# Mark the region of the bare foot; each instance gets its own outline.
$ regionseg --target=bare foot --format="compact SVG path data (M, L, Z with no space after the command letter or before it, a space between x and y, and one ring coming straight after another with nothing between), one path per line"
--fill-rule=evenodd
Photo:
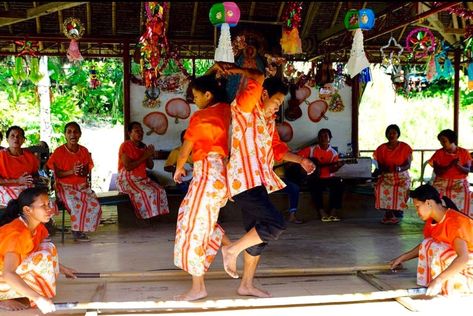
M257 288L253 286L246 286L240 285L240 286L237 291L238 294L244 296L253 296L263 298L267 298L272 297L270 293L267 291L260 289Z
M1 300L0 303L0 310L15 311L24 310L29 308L30 307L14 299L9 299L7 300Z
M237 256L236 256L228 251L229 246L222 246L221 248L224 268L227 273L228 274L233 278L239 278L236 267Z
M193 301L201 299L207 297L208 294L207 294L206 290L202 290L198 291L191 289L189 292L182 294L174 296L174 300L177 301Z

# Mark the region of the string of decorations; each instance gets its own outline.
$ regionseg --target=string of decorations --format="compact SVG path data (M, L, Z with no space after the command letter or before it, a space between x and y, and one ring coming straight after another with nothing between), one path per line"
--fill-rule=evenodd
M284 54L297 54L302 52L302 45L298 29L300 26L302 18L301 19L301 14L303 2L288 2L285 10L282 16L282 21L284 21L282 33L282 36L280 40L281 47Z
M463 7L463 4L459 4L459 5L452 7L448 8L447 11L451 14L456 14L456 15L465 19L472 19L473 17L473 10L470 10ZM436 7L440 6L446 3L444 2L435 2L434 1L433 6Z

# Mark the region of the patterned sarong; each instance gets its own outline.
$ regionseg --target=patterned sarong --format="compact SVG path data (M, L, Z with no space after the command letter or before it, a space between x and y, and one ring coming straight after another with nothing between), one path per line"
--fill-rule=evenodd
M448 244L435 242L432 238L426 238L422 243L419 249L418 265L417 272L417 284L423 286L428 286L432 280L448 267L457 256L455 250L451 248ZM473 253L470 254L467 268L452 277L445 282L442 287L441 295L464 294L473 294Z
M407 208L407 201L409 197L409 190L411 181L408 170L398 173L385 173L380 176L375 186L375 208L378 209L399 210L403 210Z
M92 232L96 230L100 220L102 212L100 204L95 193L91 189L87 183L79 184L66 184L56 183L56 192L58 197L64 204L71 217L71 225L73 231Z
M120 191L128 194L132 203L136 216L141 219L145 219L160 215L164 215L169 213L168 202L165 190L160 186L147 177L143 178L134 175L129 171L123 170L119 172L117 179L117 187Z
M221 156L210 153L206 159L200 160L194 163L193 178L190 184L188 192L180 206L178 216L174 252L174 264L180 268L194 276L201 276L208 270L216 255L221 243L224 231L217 222L220 208L224 206L227 201L226 170L222 160Z
M42 296L50 298L54 297L56 293L56 282L59 272L59 268L57 252L55 245L49 242L44 242L39 245L39 250L32 253L22 261L16 270L16 272L26 283L31 288ZM18 293L14 290L6 283L4 281L0 281L0 300L14 299L15 298L24 297L24 295Z
M0 186L0 205L2 205L6 206L10 200L15 199L17 199L20 193L27 188L31 187L32 186L22 185L13 185L11 186Z
M472 201L473 193L469 191L469 183L467 179L446 179L438 177L435 177L432 185L438 190L440 194L446 196L452 200L460 211L461 212L473 218L473 210Z

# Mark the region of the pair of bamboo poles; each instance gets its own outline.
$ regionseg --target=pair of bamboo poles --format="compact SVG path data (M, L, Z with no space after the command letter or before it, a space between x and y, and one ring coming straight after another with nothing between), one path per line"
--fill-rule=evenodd
M386 264L369 265L348 267L313 268L293 268L261 269L256 276L260 278L275 277L302 277L328 275L355 274L380 290L372 292L326 295L317 295L282 297L241 299L227 299L190 302L184 301L131 301L109 302L68 302L55 304L57 310L160 310L186 310L184 311L238 309L284 307L293 306L305 306L336 303L361 302L395 299L410 310L417 310L412 303L406 300L410 297L422 295L426 292L426 288L394 289L381 281L377 281L373 274L366 274L366 271L377 271L390 270L390 266ZM126 279L167 280L174 280L189 279L189 274L181 270L162 270L160 271L114 272L96 273L76 273L77 278ZM205 279L220 279L229 277L225 271L208 271Z

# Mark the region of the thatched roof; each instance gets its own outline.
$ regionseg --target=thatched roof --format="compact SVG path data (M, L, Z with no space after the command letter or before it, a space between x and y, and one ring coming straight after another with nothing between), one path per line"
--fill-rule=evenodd
M123 43L129 43L132 51L144 29L145 17L144 2L28 2L6 1L0 3L0 53L4 54L15 53L17 49L13 40L21 40L25 37L40 41L40 54L64 54L67 49L69 40L63 35L62 22L69 17L77 17L85 24L86 32L80 42L80 48L83 56L123 56ZM347 31L342 22L348 9L372 8L377 16L375 28L370 31L365 31L365 46L370 61L379 59L379 47L386 45L391 35L404 46L407 34L416 27L423 26L431 29L436 37L445 40L449 45L462 42L465 30L470 24L470 20L442 11L435 13L439 9L433 2L412 2L390 1L386 2L304 2L302 10L302 23L299 31L302 39L304 55L294 56L298 59L308 60L321 57L330 53L332 60L343 60L347 58L352 42L351 32ZM209 21L208 15L212 2L169 2L167 35L171 45L177 48L182 56L213 58L214 49L218 34ZM267 50L276 53L280 52L281 20L287 2L237 2L241 12L241 21L232 31L232 35L250 32L256 41L267 45ZM473 9L473 2L455 2L466 9ZM451 6L455 3L435 3L442 6Z

